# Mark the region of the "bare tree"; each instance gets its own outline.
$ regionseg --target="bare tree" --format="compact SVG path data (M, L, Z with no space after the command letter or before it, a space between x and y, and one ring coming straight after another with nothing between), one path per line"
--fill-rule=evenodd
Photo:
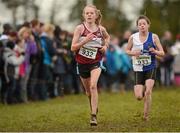
M169 30L175 35L179 33L180 31L180 18L179 16L180 12L179 8L180 2L179 0L165 0L161 1L149 0L145 0L140 13L144 14L144 12L145 12L147 16L151 19L152 24L151 27L151 31L152 31L160 35L162 35L165 30Z
M57 2L57 0L53 0L51 10L50 19L50 23L54 24L56 12Z
M2 1L12 12L12 16L13 22L11 23L15 26L17 23L17 11L19 7L23 7L24 12L23 17L24 21L27 21L28 20L28 16L30 16L30 14L34 13L34 17L37 18L38 18L39 14L38 16L39 12L39 6L35 4L36 0L2 0Z
M23 7L24 9L24 21L27 21L28 20L28 16L33 15L32 17L38 19L39 17L39 7L40 6L36 5L35 1L36 3L36 0L28 0L24 1Z
M12 11L13 25L15 26L17 21L16 17L17 13L17 8L22 5L23 5L23 0L12 0L14 1L10 0L2 0L3 4L4 2L6 6Z

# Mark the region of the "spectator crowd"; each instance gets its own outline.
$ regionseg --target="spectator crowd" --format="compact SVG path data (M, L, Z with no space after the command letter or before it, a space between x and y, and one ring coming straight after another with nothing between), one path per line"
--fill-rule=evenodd
M73 34L62 29L58 25L46 24L34 19L33 21L27 22L14 28L9 24L7 23L3 25L3 30L0 36L0 101L4 104L26 103L30 101L47 100L59 96L61 97L68 94L78 94L83 92L83 89L76 71L76 62L74 58L74 53L70 49ZM111 39L108 50L107 50L102 61L104 68L98 84L99 91L103 90L115 92L124 92L133 88L133 82L134 78L132 72L131 58L125 53L125 49L128 39L131 35L132 31L126 30L121 37L111 35ZM176 35L176 39L174 42L172 33L169 31L165 31L161 39L161 42L166 55L162 58L158 58L157 77L156 85L161 86L180 86L180 34Z

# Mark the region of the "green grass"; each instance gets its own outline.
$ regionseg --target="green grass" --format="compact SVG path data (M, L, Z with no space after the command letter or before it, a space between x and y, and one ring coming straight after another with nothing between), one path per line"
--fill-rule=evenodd
M101 93L99 97L99 105L98 122L99 122L97 127L90 127L89 122L89 116L90 118L88 101L86 96L82 94L80 95L69 95L62 98L57 98L49 100L45 102L35 102L26 104L10 105L4 105L0 104L0 131L14 131L19 132L30 131L28 132L37 131L61 131L65 132L74 131L92 131L96 132L101 131L109 131L113 132L118 131L155 131L180 132L180 88L168 88L164 89L154 89L153 94L153 100L151 113L150 120L146 122L142 121L143 101L137 101L134 96L132 90L124 94L112 93Z

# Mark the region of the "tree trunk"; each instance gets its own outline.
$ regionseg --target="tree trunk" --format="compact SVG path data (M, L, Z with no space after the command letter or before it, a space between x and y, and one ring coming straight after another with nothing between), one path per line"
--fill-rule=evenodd
M26 22L28 17L28 3L26 2L24 6L24 22Z
M17 13L17 7L13 7L12 9L12 13L13 25L15 27L17 23L16 15Z

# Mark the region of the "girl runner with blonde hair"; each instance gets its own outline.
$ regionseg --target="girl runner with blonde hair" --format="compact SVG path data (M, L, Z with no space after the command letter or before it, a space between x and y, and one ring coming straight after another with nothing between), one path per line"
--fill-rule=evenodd
M102 58L108 47L110 38L109 35L104 27L100 24L101 22L101 18L102 16L100 10L97 9L96 6L92 5L88 5L84 7L83 14L84 22L76 27L75 29L71 47L71 50L75 52L75 56L80 77L81 80L86 92L87 97L88 95L91 111L91 116L90 123L92 126L96 126L97 124L98 101L98 98L97 83L101 73L100 60L101 62Z

